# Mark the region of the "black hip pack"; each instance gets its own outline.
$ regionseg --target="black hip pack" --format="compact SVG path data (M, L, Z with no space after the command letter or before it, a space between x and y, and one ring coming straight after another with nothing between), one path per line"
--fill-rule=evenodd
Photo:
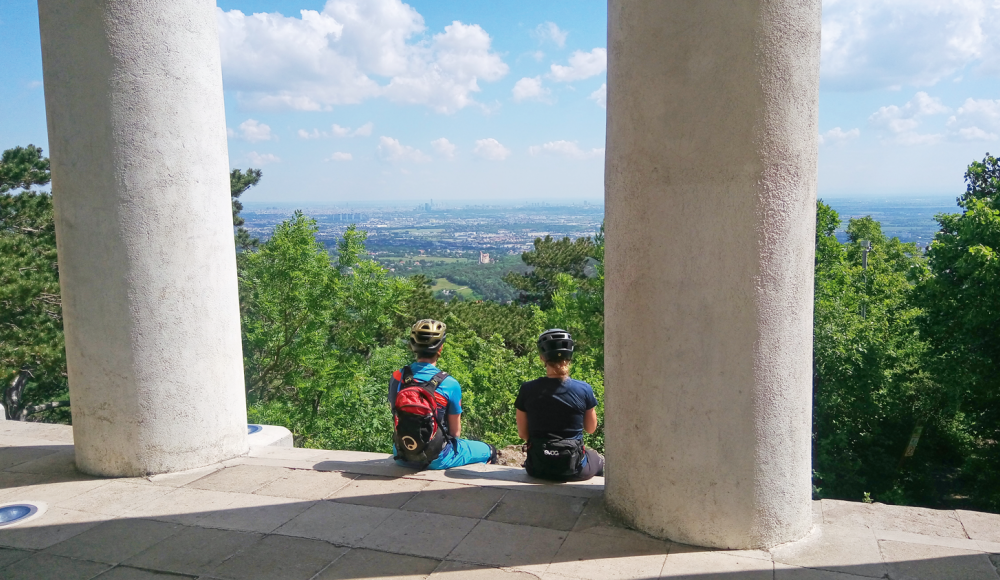
M529 475L533 477L558 481L565 481L579 475L582 471L585 454L585 448L581 439L556 439L552 440L532 439L528 443L527 455L524 467Z

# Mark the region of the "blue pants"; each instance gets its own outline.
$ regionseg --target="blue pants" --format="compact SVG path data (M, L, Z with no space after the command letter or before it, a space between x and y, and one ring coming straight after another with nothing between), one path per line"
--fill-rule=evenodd
M482 442L464 439L454 439L454 445L446 444L437 458L430 463L427 469L442 470L477 463L487 463L492 455L490 446ZM397 464L408 467L414 467L404 462L397 460Z

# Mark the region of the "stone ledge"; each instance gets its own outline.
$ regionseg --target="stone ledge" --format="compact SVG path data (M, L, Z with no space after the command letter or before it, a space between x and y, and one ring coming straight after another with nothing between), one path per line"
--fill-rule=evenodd
M270 577L268 571L307 568L302 577L360 578L386 577L581 580L675 578L714 574L724 580L844 580L868 578L959 578L970 580L1000 580L994 562L1000 562L1000 515L824 500L814 503L815 527L807 539L766 550L720 550L681 545L631 531L603 508L603 479L577 484L555 484L531 480L518 468L479 465L441 472L418 472L396 466L386 454L254 446L247 456L185 472L141 478L104 479L76 473L68 426L0 423L0 503L40 501L48 507L37 519L0 530L0 577L89 577L115 567L125 576L141 570L206 577Z

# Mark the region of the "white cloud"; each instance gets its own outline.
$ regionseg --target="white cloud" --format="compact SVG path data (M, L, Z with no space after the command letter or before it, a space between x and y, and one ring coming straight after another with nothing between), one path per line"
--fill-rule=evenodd
M585 79L605 72L607 65L607 52L605 48L595 48L590 52L575 51L569 58L569 66L552 64L550 68L550 77L554 80L562 82L570 82Z
M380 96L395 102L421 104L446 114L476 103L471 95L480 90L478 81L493 82L505 76L509 69L498 53L491 51L491 38L480 26L456 21L429 38L422 38L426 30L422 16L400 0L328 0L322 11L300 10L300 17L288 17L278 13L245 14L237 10L217 11L223 70L227 89L235 90L243 106L305 110L329 110L335 105L359 103Z
M343 127L337 124L332 124L330 133L322 132L314 128L311 133L303 129L298 129L298 137L305 139L312 139L327 138L331 136L342 137L348 137L361 136L366 137L371 135L373 127L373 123L369 122L353 130L348 127Z
M827 0L823 3L821 76L825 88L839 90L861 90L902 87L906 85L929 86L949 77L970 64L978 62L984 72L1000 73L1000 33L1000 4L993 0Z
M297 133L300 138L305 139L317 139L329 136L328 135L314 128L311 133L303 129L299 129Z
M602 82L602 85L596 90L590 94L589 99L594 100L596 104L602 108L606 108L607 98L607 84Z
M516 82L512 90L513 98L515 102L521 102L527 100L535 100L543 102L547 102L547 98L550 93L550 90L542 86L542 81L540 76L534 77L525 77Z
M335 152L328 158L332 161L350 161L354 158L351 153L341 152Z
M431 141L432 148L441 156L449 160L454 159L455 156L456 146L446 138L443 137L438 139Z
M568 31L561 30L554 22L546 22L538 25L534 31L532 31L532 36L541 42L550 41L560 48L564 47L568 35Z
M227 136L238 138L250 142L255 142L271 140L277 138L271 133L271 129L268 125L259 122L253 119L248 119L238 126L237 130L227 129Z
M841 144L859 137L860 135L860 128L855 128L844 132L841 127L836 127L819 136L819 145L830 144Z
M906 145L931 144L938 142L944 137L940 134L920 134L916 131L923 121L925 117L947 113L951 110L943 104L939 98L931 97L925 92L918 92L911 100L901 107L894 105L884 106L870 116L868 120L870 124L881 131L895 142Z
M510 155L511 151L498 142L496 139L490 138L475 140L475 146L472 152L481 158L493 161L501 161L505 159Z
M380 157L385 160L393 162L404 161L423 162L430 161L430 157L418 149L410 146L401 145L397 139L381 136L379 145L377 149Z
M373 122L368 122L353 131L352 136L361 136L366 137L372 135L373 126Z
M268 153L260 154L255 151L252 151L246 155L252 165L261 166L281 161L281 159L275 155Z
M989 133L977 127L970 127L966 128L958 129L958 135L963 139L973 141L993 141L998 139L998 135L995 133Z
M968 98L957 110L955 115L949 118L947 125L953 130L959 139L969 141L992 141L997 139L1000 132L1000 100L980 99Z
M562 140L558 140L543 144L529 147L529 153L533 155L544 153L554 154L572 159L586 159L604 156L605 148L593 148L588 151L581 149L576 142Z

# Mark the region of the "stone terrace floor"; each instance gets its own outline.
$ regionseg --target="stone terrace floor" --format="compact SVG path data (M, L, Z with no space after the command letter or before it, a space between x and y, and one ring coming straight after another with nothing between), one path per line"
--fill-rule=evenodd
M506 580L577 580L681 578L824 580L847 580L860 578L998 580L996 564L1000 562L1000 515L823 500L814 503L815 528L806 539L767 551L722 551L675 544L628 530L605 513L602 502L603 480L561 486L530 481L520 469L488 466L418 473L396 467L385 455L269 447L254 447L248 456L190 472L145 478L103 479L81 475L73 466L72 432L67 426L0 422L0 505L18 501L44 502L46 509L39 517L0 530L0 577L7 579L168 579L173 578L328 580L364 578Z

